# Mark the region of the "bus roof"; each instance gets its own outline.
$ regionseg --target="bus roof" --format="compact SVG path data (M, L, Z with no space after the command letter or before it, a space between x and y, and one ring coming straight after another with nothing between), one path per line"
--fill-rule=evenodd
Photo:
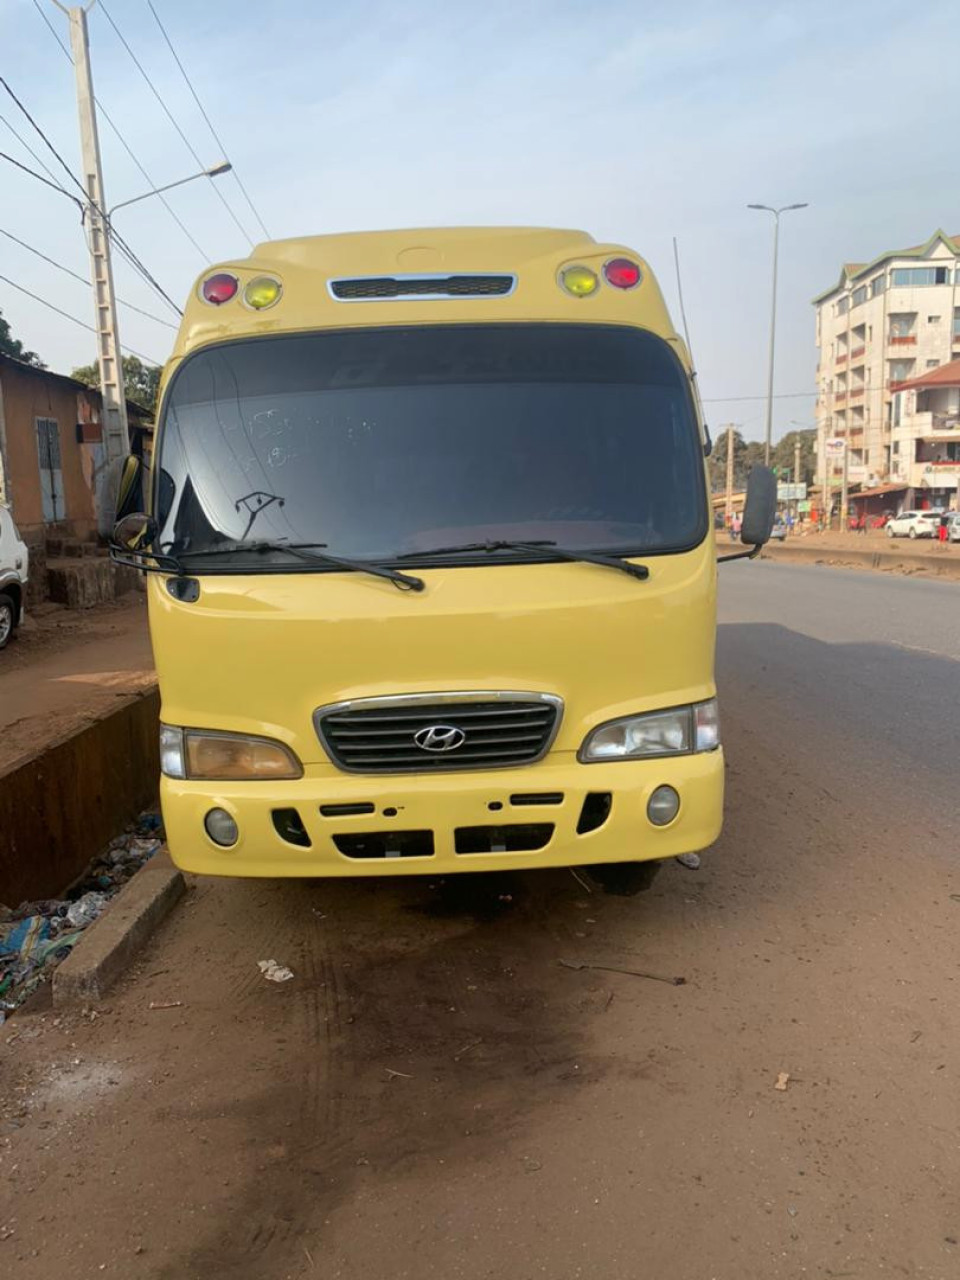
M599 243L584 231L540 228L470 227L346 233L269 241L256 245L249 257L217 263L204 271L191 291L172 355L174 363L198 347L241 337L359 326L502 322L592 322L635 325L656 333L675 344L684 363L688 363L653 274L644 260L625 246ZM589 297L574 297L559 284L559 272L570 265L588 266L601 281ZM615 288L603 279L603 264L622 256L640 266L641 278L636 288ZM280 284L280 297L270 305L258 311L243 301L244 289L261 276ZM217 305L203 299L203 286L214 274L228 277L224 290L237 286L233 296Z

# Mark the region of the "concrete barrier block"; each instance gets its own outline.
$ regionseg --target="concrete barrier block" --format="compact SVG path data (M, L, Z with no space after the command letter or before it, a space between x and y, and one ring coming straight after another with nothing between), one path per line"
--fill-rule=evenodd
M165 851L161 851L138 871L110 904L104 914L82 934L69 957L55 970L52 982L53 1004L58 1007L95 1003L103 998L109 989L126 970L185 892L186 886L182 874L173 865Z

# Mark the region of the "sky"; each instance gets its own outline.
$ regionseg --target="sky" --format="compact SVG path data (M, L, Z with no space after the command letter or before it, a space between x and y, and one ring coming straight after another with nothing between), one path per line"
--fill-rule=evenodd
M653 265L679 326L672 240L677 237L693 353L711 428L738 422L747 438L763 437L771 297L772 218L746 205L810 203L782 218L774 437L813 423L815 361L813 296L837 281L841 263L924 241L937 228L960 234L960 181L951 136L957 54L952 3L822 3L648 3L644 0L408 0L403 4L361 0L335 5L306 0L152 0L271 238L362 229L466 224L561 225L634 247ZM109 13L206 167L223 158L144 0L107 0L88 14L95 94L156 186L185 177L200 168L111 27ZM118 212L114 223L171 298L180 303L206 263L245 255L250 245L216 193L220 191L255 243L266 238L232 175L191 183L167 196L202 255L154 197ZM74 173L80 168L73 70L40 14L68 41L66 16L49 0L0 0L0 71ZM0 228L85 277L89 261L75 205L0 159ZM95 359L94 335L0 281L0 309L19 338L59 372ZM90 325L90 289L0 235L0 274ZM107 205L139 196L150 187L108 125L100 121ZM66 185L70 180L0 86L0 150L38 168L3 121L8 121ZM162 363L174 331L123 305L119 320L123 345ZM114 266L119 297L173 324L177 318L122 260Z

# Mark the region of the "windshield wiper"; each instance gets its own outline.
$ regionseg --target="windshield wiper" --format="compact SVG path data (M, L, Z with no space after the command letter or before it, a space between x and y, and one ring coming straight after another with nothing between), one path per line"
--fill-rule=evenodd
M425 586L422 579L387 567L360 560L347 559L318 550L328 544L322 543L292 543L261 540L249 542L221 542L210 548L179 552L178 559L182 562L192 559L203 559L230 553L251 552L261 553L280 552L289 552L299 559L311 563L365 573L391 581L399 590L423 591Z
M649 579L649 570L646 566L633 564L615 555L608 555L596 552L576 550L562 547L552 540L521 541L509 540L488 540L488 541L425 549L419 552L406 553L396 558L402 560L421 560L432 556L479 552L489 553L503 550L510 551L514 550L538 554L547 559L561 559L573 562L583 562L617 569L641 580Z

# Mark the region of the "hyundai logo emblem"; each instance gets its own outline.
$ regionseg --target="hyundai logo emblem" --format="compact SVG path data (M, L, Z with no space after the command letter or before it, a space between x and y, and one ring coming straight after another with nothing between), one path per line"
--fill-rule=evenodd
M437 753L447 752L457 749L463 745L466 739L466 735L462 729L454 726L440 724L425 727L417 731L413 736L414 743L422 750Z

